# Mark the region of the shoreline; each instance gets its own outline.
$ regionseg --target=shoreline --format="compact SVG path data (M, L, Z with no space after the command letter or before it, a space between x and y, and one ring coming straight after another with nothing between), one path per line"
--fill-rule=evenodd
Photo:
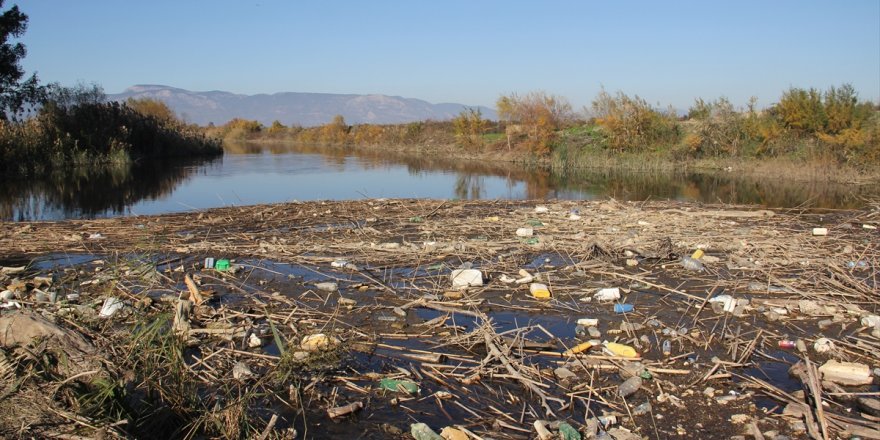
M859 323L880 313L877 274L880 202L863 209L823 212L675 202L372 199L355 201L321 201L220 208L191 213L46 222L0 222L0 281L17 305L0 312L0 334L15 335L32 325L68 336L35 347L26 339L1 338L2 376L23 380L0 404L0 435L14 435L26 421L31 436L111 434L122 437L175 437L187 432L204 436L248 437L262 433L285 439L303 432L320 437L400 438L420 421L436 432L445 427L461 427L481 437L512 438L533 433L536 421L564 422L587 437L596 434L597 417L615 417L604 429L641 436L688 434L705 439L772 431L792 437L805 436L815 420L837 435L879 436L873 421L858 414L877 397L848 398L877 386L879 330ZM868 368L870 385L840 384L827 373L787 373L796 362L822 372L839 360ZM807 395L785 391L818 385L834 405L817 414ZM466 289L455 289L456 269L480 275ZM679 261L699 249L701 271L688 270ZM48 360L35 375L35 362L20 355L24 347ZM205 258L231 259L231 270L204 267ZM539 300L531 283L542 283L552 298ZM70 353L75 370L50 360ZM595 295L604 288L621 298L604 302ZM824 374L822 384L809 386L808 374ZM57 421L59 412L83 423ZM626 313L612 312L621 303L633 307ZM503 416L517 413L529 407L520 420ZM641 386L623 391L626 380Z
M522 151L507 151L500 147L493 149L488 147L478 151L466 151L456 144L394 145L322 144L302 143L286 139L262 138L231 141L224 141L224 151L237 144L314 146L319 149L334 151L378 152L388 152L408 157L440 157L453 160L504 162L517 167L537 167L571 173L601 169L614 169L638 172L669 172L706 174L733 173L740 177L767 178L785 181L809 181L861 185L880 184L880 170L872 173L828 161L797 159L789 157L755 158L732 157L722 158L691 158L680 160L671 157L667 154L651 153L622 153L618 154L600 151L591 156L585 151L573 161L561 160L553 155L539 158Z

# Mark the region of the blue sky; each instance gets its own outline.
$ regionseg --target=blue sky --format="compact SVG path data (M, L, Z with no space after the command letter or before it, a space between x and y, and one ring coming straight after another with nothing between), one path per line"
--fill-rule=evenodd
M232 1L7 0L5 7L16 4L31 18L29 28L22 40L29 50L23 66L46 82L96 82L113 94L133 84L164 84L197 91L220 90L251 94L284 91L399 95L427 100L491 106L501 94L539 90L567 97L577 110L589 104L600 88L641 95L651 103L687 109L696 97L711 99L724 95L739 106L755 95L762 107L773 103L788 86L824 88L850 82L864 99L880 101L880 0L814 1L530 1L278 1L266 0Z

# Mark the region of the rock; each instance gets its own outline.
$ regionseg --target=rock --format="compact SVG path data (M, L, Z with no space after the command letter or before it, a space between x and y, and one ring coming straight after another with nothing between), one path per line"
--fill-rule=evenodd
M872 383L871 371L868 365L848 362L839 362L835 360L829 360L817 369L822 375L822 379L837 383L844 385L863 385Z
M248 340L248 346L251 348L257 348L262 347L263 343L260 337L253 333L251 333Z
M62 328L39 315L29 311L16 311L0 317L0 346L8 349L20 346L27 346L37 340L44 341L49 349L61 351L67 357L67 362L58 363L63 373L88 371L93 368L93 362L89 356L95 353L95 347L81 335L75 331Z
M300 345L303 350L309 352L313 352L331 349L338 345L340 342L337 338L320 333L317 334L309 335L303 338Z
M482 274L479 270L473 269L457 269L452 271L450 278L453 288L474 287L483 286L483 279Z
M237 380L244 380L254 376L254 374L246 363L242 361L238 361L234 366L232 371L233 377Z

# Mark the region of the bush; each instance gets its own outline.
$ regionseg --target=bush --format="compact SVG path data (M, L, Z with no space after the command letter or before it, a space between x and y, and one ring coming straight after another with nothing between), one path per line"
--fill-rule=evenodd
M592 111L596 122L602 129L606 139L607 148L617 151L636 151L663 145L671 145L677 143L680 131L675 115L671 113L662 113L652 108L644 99L637 96L631 98L622 92L618 92L613 96L609 94L603 89L592 102Z
M513 94L500 97L496 103L497 110L499 117L508 122L507 128L508 146L513 138L523 139L517 144L525 146L533 154L541 156L549 154L553 143L556 139L557 131L565 126L573 120L571 106L565 98L540 92L532 92L524 96Z
M460 114L453 119L452 123L456 139L459 145L466 148L482 148L484 144L483 133L489 122L482 118L482 112L478 109L468 108L460 112Z
M151 102L135 101L133 106L117 102L105 102L99 86L64 88L55 85L48 88L47 98L34 118L21 122L5 122L0 129L0 171L18 174L41 173L72 164L82 164L104 162L126 162L134 159L179 156L222 154L219 142L205 137L201 132L180 122L170 111L163 111L161 106Z

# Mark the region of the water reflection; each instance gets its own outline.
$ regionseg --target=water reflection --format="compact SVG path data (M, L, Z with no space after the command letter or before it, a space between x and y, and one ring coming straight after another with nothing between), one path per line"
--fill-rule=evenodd
M880 185L850 185L746 178L732 173L698 174L672 173L640 173L613 169L561 174L497 161L453 159L439 155L394 154L378 149L356 150L315 146L272 144L242 144L228 147L225 157L209 160L150 162L132 168L87 170L78 169L43 180L0 182L0 220L49 219L174 212L223 206L319 199L358 199L366 197L411 197L477 199L591 199L612 197L621 200L682 200L712 203L755 204L772 207L856 208L864 205L864 199L880 197Z
M133 165L111 165L95 167L73 167L40 179L23 179L0 182L0 220L22 220L68 218L89 218L100 216L125 214L130 206L140 201L160 199L171 194L178 185L195 173L207 173L213 164L219 163L220 158L214 157L141 162Z

